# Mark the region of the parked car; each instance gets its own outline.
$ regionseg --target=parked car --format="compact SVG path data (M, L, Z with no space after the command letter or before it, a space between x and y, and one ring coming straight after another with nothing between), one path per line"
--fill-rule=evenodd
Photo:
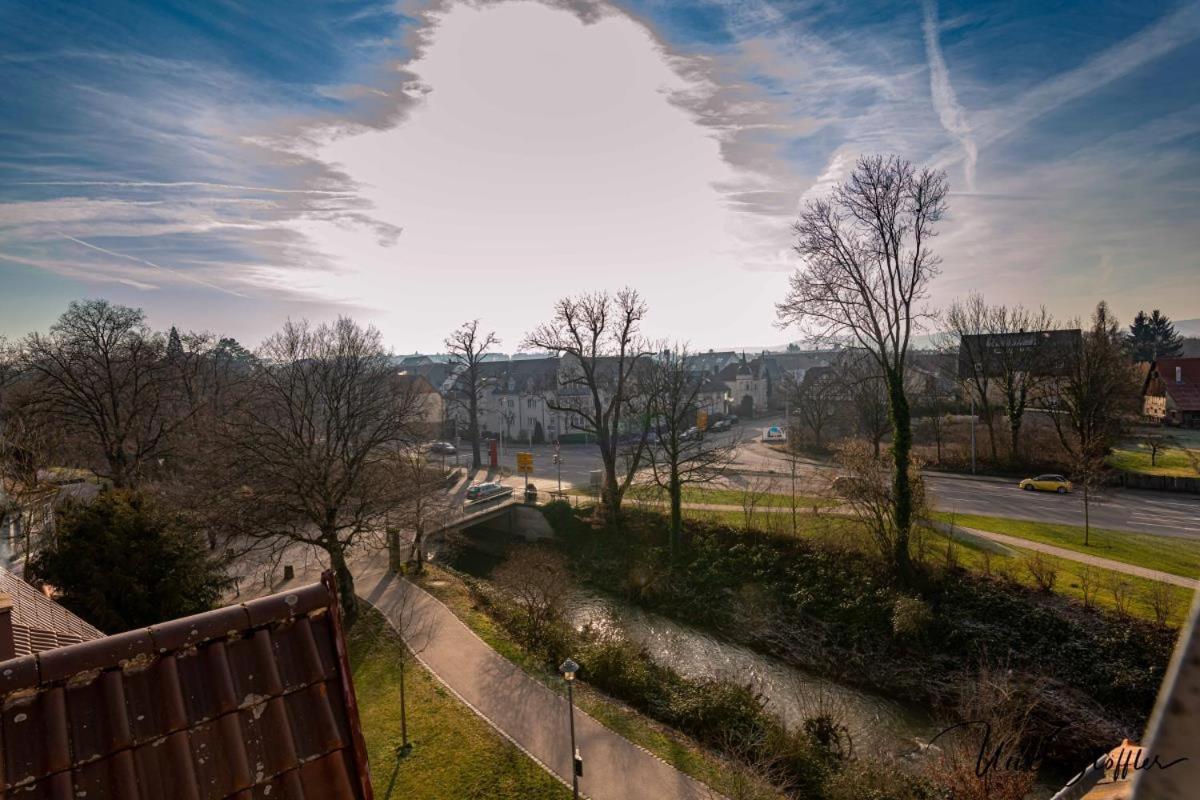
M729 421L730 425L735 425L739 423L739 417L735 414L729 414L725 419Z
M1060 494L1065 494L1072 491L1072 484L1064 476L1056 474L1046 474L1022 480L1019 484L1020 488L1027 491L1051 491Z
M701 430L697 426L692 426L679 436L681 440L690 440L696 438L700 438L702 434Z
M439 455L455 455L457 452L456 447L451 443L443 441L437 441L429 444L428 451L431 453Z
M505 494L511 494L513 489L496 482L481 482L468 487L465 496L466 501L478 501L494 497Z
M711 424L708 429L709 432L717 433L727 431L732 427L732 423L727 419L721 419Z

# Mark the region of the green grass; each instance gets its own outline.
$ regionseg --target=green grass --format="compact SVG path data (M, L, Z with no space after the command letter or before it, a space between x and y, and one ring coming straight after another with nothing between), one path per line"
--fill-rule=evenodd
M730 798L741 800L781 800L781 796L734 765L705 749L685 735L653 720L582 682L576 682L575 699L578 706L611 730L646 749L666 762ZM555 692L563 692L561 679L542 665L504 632L495 621L475 605L467 588L455 573L431 565L420 584L445 604L487 644Z
M1176 445L1160 449L1152 467L1150 449L1141 443L1131 442L1113 450L1108 459L1109 465L1117 469L1144 474L1177 477L1196 477L1200 476L1185 452ZM1193 447L1192 451L1195 456L1197 452Z
M1083 544L1084 528L1079 526L976 515L934 512L934 518L966 527L1004 534L1176 575L1188 578L1200 578L1200 541L1149 534L1091 528L1087 547Z
M741 488L729 487L685 486L681 497L684 503L737 506L741 508L747 492ZM626 494L626 501L631 503L642 502L667 502L667 495L665 491L655 486L632 486ZM792 501L791 494L765 491L759 493L756 505L759 508L790 508ZM822 508L838 505L838 501L832 498L801 494L797 494L795 500L798 507L801 511L809 509L814 505ZM589 497L595 494L588 489L576 487L568 490L567 494Z
M1095 606L1111 612L1118 610L1112 587L1119 583L1126 584L1129 597L1125 612L1134 617L1155 622L1156 618L1152 596L1156 586L1167 586L1172 610L1167 619L1168 624L1179 626L1185 621L1194 594L1191 590L1097 567L1088 567L1078 562L1041 553L1043 559L1058 572L1052 592L1084 603L1083 574L1086 570L1090 580L1098 589L1089 593ZM1014 547L1014 556L991 552L987 546L956 538L952 546L952 558L957 565L975 572L1008 577L1023 585L1036 588L1037 582L1027 567L1028 560L1036 555L1035 551ZM918 543L916 557L928 565L946 564L949 537L943 533L925 529L920 534L925 537L924 552Z
M365 607L348 637L350 658L362 727L366 741L374 791L379 800L439 800L443 798L488 798L492 800L563 800L570 797L570 791L453 696L415 660L408 661L406 687L408 732L412 747L406 754L400 754L399 666L402 647L399 637L378 611Z

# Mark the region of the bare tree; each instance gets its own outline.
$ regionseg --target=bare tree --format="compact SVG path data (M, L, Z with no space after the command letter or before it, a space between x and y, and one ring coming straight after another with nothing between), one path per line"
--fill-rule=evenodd
M1020 459L1020 434L1025 412L1031 403L1039 400L1041 391L1047 385L1052 365L1047 362L1047 350L1035 344L1031 346L1011 346L996 348L993 358L997 371L997 383L1004 399L1004 409L1009 423L1009 459L1015 463ZM1010 307L999 305L992 308L991 325L993 333L1007 338L1020 334L1032 335L1050 328L1054 322L1044 307L1032 311L1020 305Z
M945 214L948 186L944 172L916 168L899 157L861 157L849 178L828 197L809 202L795 226L796 250L806 263L790 278L790 292L777 309L781 324L797 324L818 340L851 339L877 362L887 385L893 434L894 566L902 577L910 573L909 541L914 505L910 481L911 419L905 384L905 371L913 328L923 314L918 305L926 296L929 282L936 275L939 261L930 248L936 225Z
M46 335L32 333L23 344L21 367L39 386L36 408L53 418L73 438L78 465L89 467L118 487L134 486L168 449L171 435L195 410L179 377L186 364L167 359L165 337L148 329L142 311L101 300L73 302Z
M362 537L381 528L387 515L404 505L403 491L395 479L392 459L397 447L410 441L418 418L418 399L400 384L374 328L363 328L345 317L335 323L314 326L305 321L288 323L264 343L253 377L252 398L227 425L225 443L230 458L228 471L237 488L227 495L239 505L236 513L248 537L273 547L310 546L325 551L337 579L347 622L357 617L353 578L347 563L347 553Z
M466 411L468 419L468 433L472 448L472 468L479 469L482 465L480 438L479 405L487 383L480 365L490 348L500 343L494 332L482 333L479 329L479 319L463 324L445 340L445 345L452 358L452 362L458 370L451 388L451 398Z
M987 337L991 332L991 311L980 294L971 294L964 301L956 300L940 315L947 332L940 337L939 349L944 352L957 353L960 366L958 379L970 397L974 399L988 434L990 449L993 462L999 461L994 421L995 407L992 392L992 382L995 368L992 362L992 350L987 345Z
M841 387L841 395L847 402L856 431L870 442L876 459L880 456L882 440L891 429L888 389L885 378L881 375L876 363L861 351L849 351L839 359L837 379Z
M640 326L647 312L646 306L636 291L625 287L614 296L608 293L589 293L561 299L556 303L553 320L538 327L525 338L524 345L556 354L564 359L557 393L545 400L550 409L570 413L572 427L595 437L602 459L604 478L601 488L601 503L611 521L619 520L622 499L640 466L645 447L648 417L643 420L632 447L623 449L621 445L628 417L635 416L639 387L634 374L651 352L640 334Z
M818 451L823 451L826 445L825 434L836 418L843 399L841 386L834 369L830 367L815 367L806 371L804 377L798 384L790 377L785 380L784 390L788 395L791 415L803 430ZM789 442L797 439L796 432L789 430Z
M1091 327L1065 355L1065 359L1042 401L1054 425L1072 468L1072 480L1082 488L1085 523L1085 545L1090 531L1090 495L1103 484L1104 461L1118 435L1137 414L1138 383L1134 367L1125 354L1122 335L1103 300L1094 313Z
M433 604L425 595L423 590L409 581L396 575L389 575L384 581L395 582L395 591L381 594L381 610L385 612L387 622L400 637L398 652L401 741L400 750L405 753L413 747L408 737L408 725L406 696L407 678L412 660L420 655L435 636L439 627Z
M430 527L449 516L453 505L451 497L446 490L446 477L429 463L426 455L419 446L403 445L397 452L395 461L396 478L402 494L402 504L395 515L389 515L388 537L389 567L394 572L401 571L405 563L411 564L418 575L424 571L425 555L425 536ZM412 537L407 558L401 556L399 532L396 524L411 531Z
M1144 431L1138 435L1138 440L1150 452L1151 464L1152 467L1156 466L1157 456L1162 452L1175 447L1179 447L1178 443L1173 437L1154 431Z
M531 645L536 648L545 644L549 630L560 618L571 588L569 573L561 556L543 547L526 545L514 549L504 563L495 570L493 580L516 606L520 622Z
M847 441L837 451L837 460L843 474L835 479L832 491L842 498L857 518L862 521L883 559L895 559L897 539L900 535L894 511L894 490L890 478L895 472L889 458L876 458L862 441ZM919 518L924 512L924 486L918 469L908 470L910 484L908 491L915 515Z
M669 542L672 555L676 552L682 529L682 494L685 485L710 483L723 472L732 459L737 444L734 439L722 441L711 435L684 436L695 422L699 408L697 397L706 377L702 372L688 369L688 348L684 345L663 351L648 361L638 375L643 395L647 398L653 438L645 452L654 481L658 487L667 492L670 510Z

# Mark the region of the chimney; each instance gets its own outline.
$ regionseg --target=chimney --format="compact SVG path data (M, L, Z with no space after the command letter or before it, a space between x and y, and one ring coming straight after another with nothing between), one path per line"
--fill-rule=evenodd
M0 592L0 663L16 656L12 622L13 606L13 601L10 595Z

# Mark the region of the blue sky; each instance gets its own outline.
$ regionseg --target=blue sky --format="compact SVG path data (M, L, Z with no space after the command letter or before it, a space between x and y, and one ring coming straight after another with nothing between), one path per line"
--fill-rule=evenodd
M1177 319L1200 317L1200 2L1164 2L592 2L230 2L12 2L0 7L0 333L12 337L48 326L71 298L98 296L146 308L153 325L215 330L254 344L289 316L323 318L344 312L378 325L396 350L432 350L463 318L482 317L512 350L561 293L633 284L651 302L651 333L709 346L770 344L789 338L773 327L772 309L795 265L788 230L799 206L843 176L859 152L892 151L946 169L954 192L938 249L945 261L930 304L979 289L991 300L1045 305L1061 319L1084 314L1103 297L1126 319L1141 307L1159 307Z

